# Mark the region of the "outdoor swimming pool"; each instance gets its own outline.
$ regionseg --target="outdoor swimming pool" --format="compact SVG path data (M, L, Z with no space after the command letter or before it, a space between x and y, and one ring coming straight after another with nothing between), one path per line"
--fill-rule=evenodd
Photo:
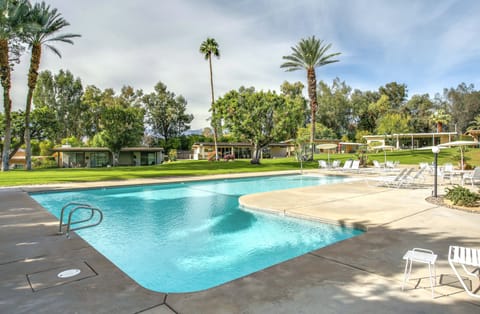
M341 182L345 178L334 176L294 176L261 177L128 187L79 190L64 192L32 193L31 197L59 218L61 208L70 201L83 201L102 209L105 218L99 226L77 231L80 236L142 286L158 292L192 292L207 289L241 277L336 242L361 234L362 231L322 223L242 210L238 204L238 197L252 193Z

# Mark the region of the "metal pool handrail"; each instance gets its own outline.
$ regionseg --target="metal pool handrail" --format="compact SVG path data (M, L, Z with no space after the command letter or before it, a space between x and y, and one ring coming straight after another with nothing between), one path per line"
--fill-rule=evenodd
M96 226L100 224L103 219L103 215L102 211L98 208L86 203L70 202L62 207L61 211L58 234L63 234L62 229L63 226L67 226L66 235L69 239L69 232L82 229ZM90 210L90 215L88 218L81 220L72 222L72 217L75 212L81 209L85 209ZM71 225L80 223L87 222L93 219L95 212L98 213L99 217L98 221L94 223L82 226L75 228L71 228ZM72 206L76 206L69 212L67 224L62 223L66 208L67 209Z

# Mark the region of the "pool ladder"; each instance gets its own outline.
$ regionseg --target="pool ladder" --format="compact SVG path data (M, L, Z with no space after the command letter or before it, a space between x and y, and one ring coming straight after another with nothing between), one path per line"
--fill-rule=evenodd
M70 232L73 231L93 227L99 225L103 219L103 215L102 211L98 208L86 203L70 202L63 206L61 210L58 234L63 234L62 229L66 225L66 234L67 238L70 238ZM72 217L75 212L81 210L90 210L90 215L88 218L76 221L72 221ZM91 221L94 217L96 212L98 215L98 219L96 222L74 228L71 227L72 225ZM68 215L68 219L67 223L63 223L63 219L65 212L70 208L74 208L69 211Z

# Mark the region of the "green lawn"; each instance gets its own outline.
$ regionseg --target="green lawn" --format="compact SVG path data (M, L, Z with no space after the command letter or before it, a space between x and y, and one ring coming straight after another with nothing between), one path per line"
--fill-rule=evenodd
M293 158L280 158L276 159L263 159L261 165L251 165L249 160L237 160L228 162L188 161L180 161L154 166L132 167L122 167L86 169L37 169L32 171L16 170L0 173L0 186L12 186L69 182L86 182L112 180L123 180L137 178L145 178L185 176L197 176L211 174L221 174L255 172L290 170L300 169L300 163ZM398 160L402 164L418 165L419 162L433 162L433 155L431 151L401 151L397 152L386 152L387 160ZM453 148L442 150L439 155L439 164L450 162L457 164L454 157L458 150ZM466 154L469 164L480 166L480 149L470 149ZM330 160L339 159L343 161L352 158L358 158L353 154L330 154ZM376 154L368 153L368 161L376 160L383 162L385 153L381 152ZM318 167L318 161L303 163L303 169L314 169ZM327 154L317 154L314 159L327 159Z

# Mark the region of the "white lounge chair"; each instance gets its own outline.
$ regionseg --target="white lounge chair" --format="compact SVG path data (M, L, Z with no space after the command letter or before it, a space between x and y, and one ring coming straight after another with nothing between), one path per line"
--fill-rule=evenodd
M465 181L470 180L472 187L474 186L474 182L476 181L480 182L480 167L476 167L471 173L464 174L462 178L462 185L464 185Z
M385 166L381 164L376 160L373 160L373 165L375 170L385 170Z
M403 187L413 186L417 184L422 183L426 180L423 174L426 169L428 168L420 168L412 177L411 173L412 171L409 172L409 174L405 175L400 179L398 183L398 187L400 187L405 186Z
M318 162L319 164L319 168L322 169L327 169L328 167L328 165L326 161L324 160L320 160Z
M350 171L354 171L359 172L360 168L360 160L354 160L351 165L351 167L347 170Z
M340 165L340 160L334 160L332 164L332 169L335 169L339 167Z
M349 160L351 159L347 160L346 160L343 166L343 167L337 169L343 171L348 171L351 167L353 160Z
M406 174L409 169L410 168L403 168L397 175L376 177L368 178L366 178L366 179L368 185L370 181L373 181L375 186L389 186L393 184L397 184Z
M474 271L480 272L480 249L474 249L457 246L450 246L449 248L448 261L451 267L458 278L462 286L469 295L473 297L480 298L480 295L473 293L480 289L473 290L469 289L465 283L463 278L461 277L456 268L457 265L461 265L467 275L479 278L480 275L475 274ZM467 266L476 268L472 271L469 271L466 267Z

